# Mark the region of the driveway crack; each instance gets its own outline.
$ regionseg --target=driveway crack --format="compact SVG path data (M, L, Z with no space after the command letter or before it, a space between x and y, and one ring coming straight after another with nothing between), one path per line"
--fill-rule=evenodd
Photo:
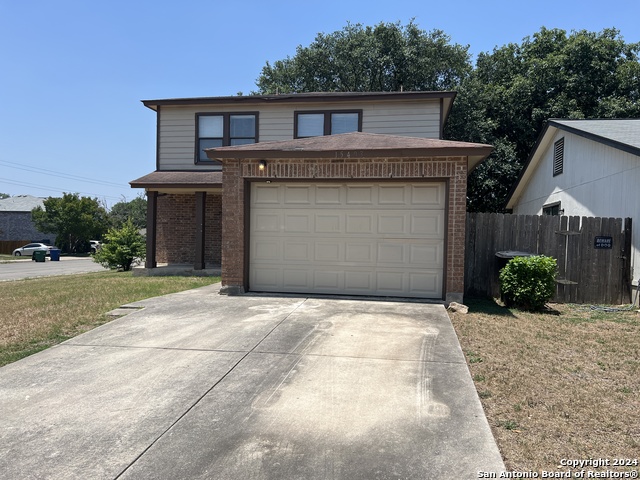
M232 372L252 353L256 350L259 345L267 338L294 313L309 299L307 297L297 305L270 330L248 351L219 379L208 389L172 423L163 431L113 479L116 480L122 476L163 437L203 400L204 398Z

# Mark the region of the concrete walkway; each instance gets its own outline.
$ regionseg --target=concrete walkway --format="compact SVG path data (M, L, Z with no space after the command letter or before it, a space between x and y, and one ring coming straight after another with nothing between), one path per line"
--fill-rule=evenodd
M218 296L219 284L135 303L142 309L50 349L0 369L0 470L5 478L162 479L475 479L479 470L499 472L505 469L478 399L456 337L443 305L413 303L250 295L235 297Z

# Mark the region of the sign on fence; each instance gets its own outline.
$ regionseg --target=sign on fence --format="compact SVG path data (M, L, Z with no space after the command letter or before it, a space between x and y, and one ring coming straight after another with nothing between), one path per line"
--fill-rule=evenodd
M496 252L508 250L521 251L550 256L556 259L558 264L557 291L553 301L569 303L622 304L631 303L631 219L588 217L543 216L476 213L468 213L466 229L465 274L465 294L477 294L499 296L499 288L497 276L500 262L496 260Z

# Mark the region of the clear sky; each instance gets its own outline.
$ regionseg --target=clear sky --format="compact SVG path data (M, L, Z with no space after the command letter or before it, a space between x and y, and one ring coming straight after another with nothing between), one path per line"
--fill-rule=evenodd
M342 29L348 22L366 25L400 21L403 25L413 18L422 30L442 29L451 38L451 42L469 46L472 56L535 34L541 27L596 31L611 27L618 28L627 42L640 42L640 0L541 0L526 3L517 0L431 1L325 0L321 2L292 1L112 0L98 2L87 0L0 0L0 192L12 195L59 196L64 192L76 192L103 200L110 206L119 200L131 200L142 191L129 188L129 181L155 170L155 113L139 103L144 99L247 94L256 89L255 82L266 62L293 56L297 45L307 46L319 32L330 33Z

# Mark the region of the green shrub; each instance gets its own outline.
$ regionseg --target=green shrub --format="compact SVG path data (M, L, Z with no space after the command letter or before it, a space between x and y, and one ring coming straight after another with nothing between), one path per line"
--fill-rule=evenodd
M146 245L144 237L140 233L136 227L129 218L120 228L112 228L105 236L105 242L102 246L93 256L93 260L107 268L127 271L131 269L132 265L138 264L145 258L146 250Z
M513 306L526 310L541 310L547 302L553 297L556 287L555 279L557 270L557 261L553 258L541 255L529 257L515 257L501 270L499 275L502 297L507 306Z

